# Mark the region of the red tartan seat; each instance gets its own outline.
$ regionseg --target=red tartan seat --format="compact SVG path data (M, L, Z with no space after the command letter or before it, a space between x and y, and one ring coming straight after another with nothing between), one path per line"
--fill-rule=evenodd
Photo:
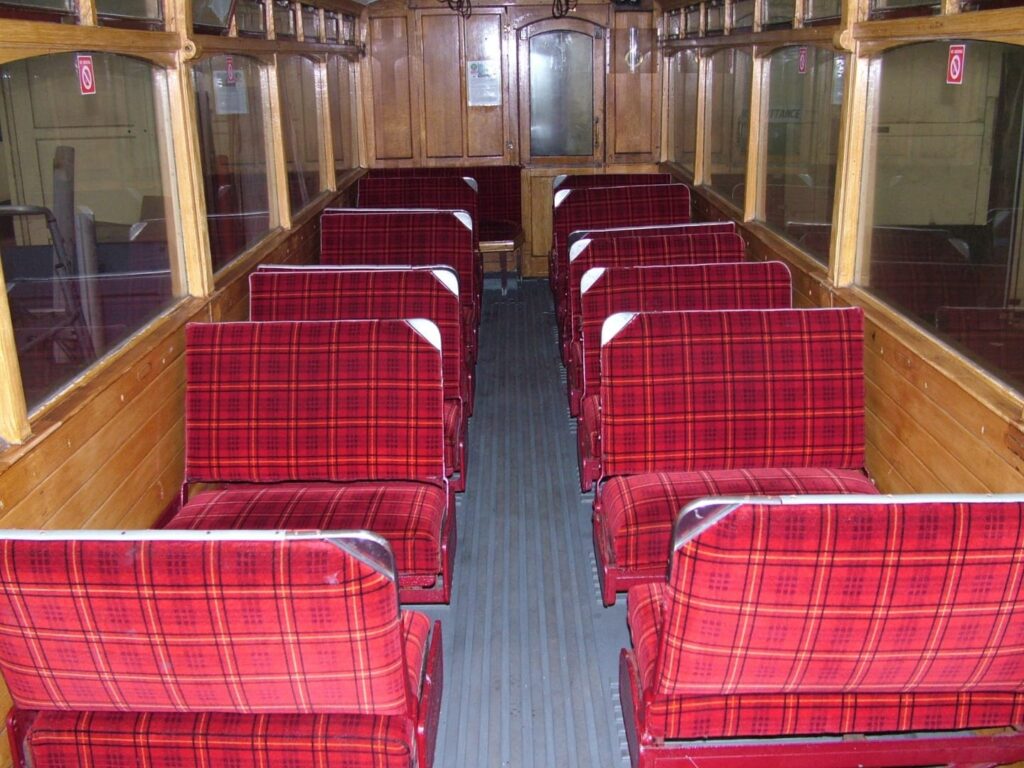
M344 529L379 521L396 554L403 600L417 602L449 601L455 542L455 503L445 478L440 341L420 334L437 328L426 321L354 320L248 323L190 324L186 330L185 473L180 508L168 525L240 527L264 520L274 528L307 527L312 519ZM191 484L226 484L224 496L205 488L189 499ZM231 525L223 511L232 508L249 518ZM426 556L421 549L431 543L439 548ZM439 565L432 575L424 572L427 566ZM338 488L333 495L322 487L329 485ZM395 483L411 486L404 492Z
M633 650L621 653L620 688L634 768L661 765L703 765L731 758L730 765L915 765L1013 762L1024 756L1024 690L1024 657L1018 652L1024 639L1024 598L1019 554L1024 543L1024 497L961 497L796 496L779 499L705 499L689 507L677 521L667 580L630 588L627 604ZM972 734L965 729L1008 728L1012 731Z
M656 235L679 235L692 234L700 232L721 234L738 232L734 221L715 221L713 222L690 222L674 224L593 228L587 228L571 232L568 237L567 244L570 250L575 243L583 239L590 239Z
M659 481L636 477L656 473L708 473L712 480L695 478L694 493L701 494L701 483L715 482L722 471L747 470L740 483L763 479L782 491L791 480L799 491L815 476L803 470L834 470L842 483L863 491L864 446L863 317L860 309L779 309L624 314L608 318L602 346L599 425L602 478L610 480L597 490L594 503L594 538L604 601L613 604L616 591L657 576L648 559L620 561L617 556L668 551L665 525L651 527L651 515L664 514L673 501L671 494L663 505L652 504L649 494ZM638 507L632 488L645 488L647 495ZM825 477L815 490L830 490L831 477ZM689 492L684 484L678 491L669 482L666 493ZM762 470L801 470L793 473L766 473ZM624 477L620 484L611 485L610 478ZM752 485L748 492L767 493Z
M260 268L250 275L250 319L254 321L424 318L436 324L441 333L444 388L445 463L450 475L457 472L451 486L456 492L464 490L466 473L466 434L472 399L472 390L463 348L457 276L450 268L421 269L403 268L362 269L334 267L283 268L270 266Z
M640 312L733 309L769 309L790 307L792 291L789 269L780 262L741 262L737 263L676 266L594 268L583 281L585 289L581 297L581 338L571 349L567 371L570 390L570 411L580 415L577 432L581 488L586 492L599 477L600 463L599 442L597 430L599 423L597 394L600 389L600 369L601 329L606 318L618 312L631 311ZM580 413L580 404L589 393L595 393L585 415Z
M564 174L554 177L552 184L553 191L599 187L668 184L675 183L674 177L667 173L603 173L601 174Z
M568 251L568 236L575 231L584 229L685 223L691 220L689 188L681 184L656 184L635 186L597 187L559 190L554 195L551 260L549 270L556 309L561 307L566 298Z
M285 765L297 768L331 766L431 766L442 685L441 626L420 613L399 611L393 559L385 541L363 531L297 534L248 532L229 536L188 532L6 532L1 533L0 665L14 702L7 727L17 765L27 758L35 768L88 765L94 768Z
M361 209L328 209L321 216L321 246L320 261L321 265L435 267L441 264L454 269L459 277L460 304L463 320L463 338L467 351L467 362L471 367L476 358L482 277L479 273L473 238L472 220L466 212L445 210L405 210L385 209L373 210Z
M473 238L474 250L479 246L479 211L478 194L475 182L461 177L416 177L389 178L370 174L358 180L358 207L371 209L404 208L419 208L466 211L473 222Z
M467 177L473 179L477 185L477 198L479 218L480 241L511 240L522 233L521 178L521 166L511 165L483 166L459 166L371 169L366 176L373 178L407 179L416 177L435 178Z
M719 232L719 224L706 225L696 224L687 234L665 235L659 234L635 236L598 236L577 241L570 250L567 272L566 300L556 315L562 344L563 363L569 364L569 350L573 342L581 337L580 319L582 278L591 269L597 267L658 266L741 262L746 259L746 246L741 237L735 233Z

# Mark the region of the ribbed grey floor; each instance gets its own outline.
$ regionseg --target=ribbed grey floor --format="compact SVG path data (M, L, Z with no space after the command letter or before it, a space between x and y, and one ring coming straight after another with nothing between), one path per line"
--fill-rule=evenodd
M452 605L426 611L444 622L444 697L435 761L438 768L579 766L583 768L619 768L628 765L616 697L618 652L628 641L623 600L610 610L600 606L590 534L590 499L579 492L575 459L575 437L566 406L563 371L558 360L552 304L546 281L527 281L504 302L498 292L486 292L480 335L476 409L471 421L468 488L458 501L458 543Z

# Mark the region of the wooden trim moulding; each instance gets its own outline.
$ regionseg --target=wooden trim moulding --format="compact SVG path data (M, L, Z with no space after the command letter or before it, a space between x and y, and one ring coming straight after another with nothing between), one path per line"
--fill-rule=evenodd
M121 29L110 27L98 27L0 19L0 64L32 56L56 53L88 50L127 55L145 59L166 67L174 66L178 52L183 48L182 40L177 33Z
M764 32L746 32L721 36L698 38L686 38L662 42L665 55L670 55L679 50L696 48L703 49L724 49L755 45L773 47L781 47L806 43L826 43L831 45L840 28L835 24L797 29L776 30Z
M972 39L1007 43L1019 45L1024 44L1024 8L1009 8L945 15L859 22L852 25L852 38L860 44L859 52L863 55L871 55L908 43L955 38Z

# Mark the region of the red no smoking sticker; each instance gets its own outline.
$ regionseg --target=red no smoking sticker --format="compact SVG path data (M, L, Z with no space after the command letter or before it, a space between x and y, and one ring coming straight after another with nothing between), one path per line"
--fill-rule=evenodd
M798 74L806 74L808 62L808 48L803 46L799 48L798 55Z
M76 61L80 91L81 95L94 95L96 91L95 71L94 70L93 59L91 55L78 55Z
M961 44L951 44L949 48L946 78L946 83L952 85L959 85L963 84L965 64L965 45Z

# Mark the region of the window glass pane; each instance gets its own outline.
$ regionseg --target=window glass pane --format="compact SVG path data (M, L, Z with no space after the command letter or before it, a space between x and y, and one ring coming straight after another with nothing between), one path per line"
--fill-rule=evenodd
M795 13L795 0L765 0L762 24L767 26L784 24L791 25L794 19Z
M578 32L559 30L534 35L530 40L530 110L531 154L535 156L588 156L594 151L593 38Z
M305 207L322 189L319 170L319 126L315 66L312 60L299 56L280 56L279 70L285 154L290 205L293 213Z
M325 11L325 38L327 42L338 42L340 39L340 19L338 13L333 11Z
M58 54L14 62L0 67L0 157L0 202L16 206L38 206L52 213L60 246L55 249L45 215L0 215L0 249L26 398L33 409L174 302L174 288L180 277L175 231L175 205L166 172L168 148L159 141L166 133L167 104L157 101L164 88L153 85L164 73L137 59L94 52L88 55ZM95 92L82 95L77 68L90 69Z
M159 25L162 19L162 12L159 0L96 0L96 8L98 16L101 22L122 19L142 20L151 21Z
M896 17L910 15L925 15L939 13L941 4L935 0L872 0L870 14L870 18L877 18Z
M840 0L807 0L805 19L812 20L834 18L838 18L841 14L841 4Z
M695 168L697 120L698 56L694 50L685 50L671 58L671 105L673 120L673 161L692 172Z
M265 33L265 25L264 4L259 0L237 0L235 12L236 26L239 34L244 36L263 37Z
M712 86L710 120L707 136L710 152L709 185L742 209L744 197L744 183L747 161L752 68L752 59L749 52L733 49L718 52L711 58Z
M873 227L859 268L858 282L905 313L930 328L1019 389L1024 390L1024 262L1022 258L1021 174L1024 101L1024 47L980 42L964 42L962 84L947 84L947 66L951 44L946 41L897 48L881 56L879 81L872 83L872 98L877 100L877 123L868 134L874 138L874 190L869 190L866 211Z
M684 10L685 32L686 36L691 37L699 36L700 31L701 13L701 5L699 3L687 6Z
M752 28L754 19L754 0L737 0L733 5L733 20L732 25L735 30L748 29Z
M32 13L39 10L45 14L42 18L52 20L59 20L61 16L54 16L53 14L72 16L76 15L76 5L74 0L3 0L0 4L0 17L20 17L24 15L31 17L40 15Z
M769 227L798 242L819 261L827 262L836 165L846 59L828 50L803 46L780 49L770 57L770 84L768 97L767 178L764 206L765 220Z
M269 230L268 187L260 68L256 61L246 57L234 55L211 57L195 64L192 71L196 94L201 156L209 235L214 271L218 270L255 243Z
M301 8L304 41L311 42L317 42L319 39L319 14L316 7L306 5L302 5Z
M706 30L707 34L719 34L724 31L725 11L724 0L709 3L707 7Z
M671 40L677 39L682 36L683 28L683 23L681 10L677 9L666 14L665 19L665 38Z
M357 166L356 149L358 135L355 104L355 64L339 56L331 56L328 62L328 91L331 114L335 168L337 174Z
M205 33L226 34L229 27L233 4L232 0L192 0L192 18L194 30Z
M291 3L286 0L275 0L273 7L273 15L275 36L279 38L291 38L295 37L296 33L294 12Z

